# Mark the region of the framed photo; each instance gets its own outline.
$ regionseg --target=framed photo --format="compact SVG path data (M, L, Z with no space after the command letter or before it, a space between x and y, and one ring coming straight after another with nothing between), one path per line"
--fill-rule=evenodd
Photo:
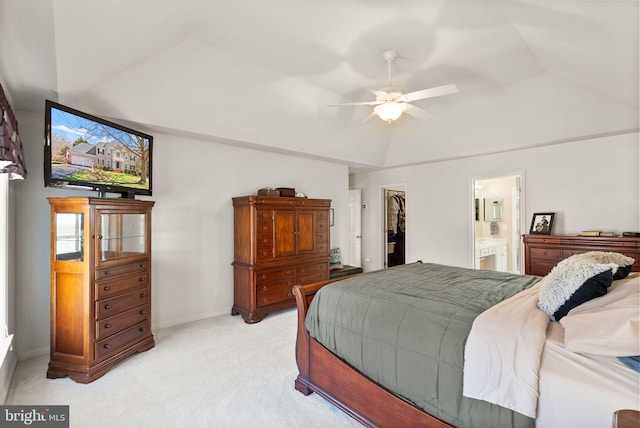
M330 208L329 217L329 222L330 226L334 226L334 209L332 208Z
M552 230L555 213L534 213L533 216L530 230L529 234L537 234L550 235Z

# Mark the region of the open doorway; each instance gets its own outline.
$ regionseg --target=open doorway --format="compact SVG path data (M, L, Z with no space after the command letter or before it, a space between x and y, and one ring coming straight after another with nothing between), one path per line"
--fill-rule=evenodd
M390 267L405 264L406 236L406 192L403 185L383 188L384 212L384 225L385 263L385 267Z
M522 273L521 260L521 199L521 174L488 178L479 178L473 179L473 214L473 268L518 273Z

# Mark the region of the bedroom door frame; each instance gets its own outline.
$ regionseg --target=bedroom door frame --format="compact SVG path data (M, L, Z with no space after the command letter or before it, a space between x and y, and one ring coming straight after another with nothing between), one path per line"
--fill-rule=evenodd
M348 234L348 259L347 264L360 267L362 266L362 258L361 254L362 242L362 191L361 189L349 189L349 198L348 209L349 213Z
M480 223L483 223L483 206L481 201L479 207L476 202L478 198L478 191L477 184L482 181L500 179L514 178L518 184L517 188L512 188L509 193L510 203L511 208L510 213L511 220L507 227L511 229L510 238L508 238L508 245L511 250L508 262L510 272L524 273L524 265L523 246L521 236L527 231L526 227L525 192L525 171L517 171L509 173L503 173L494 175L476 176L470 178L470 208L471 236L470 240L471 262L472 267L477 269L481 267L476 265L476 239L477 235L476 228L477 224L476 215L480 215ZM478 207L481 211L477 214Z
M380 186L380 190L379 195L381 199L381 215L382 219L381 224L382 232L381 259L382 265L385 269L388 268L388 255L387 250L389 242L388 237L387 211L388 209L386 195L387 190L396 191L400 191L404 192L405 200L405 207L408 199L407 184L405 183L397 183L395 184L388 184ZM408 229L406 226L407 222L408 224L406 211L405 209L405 238L404 242L405 264L406 262L406 245L408 233Z

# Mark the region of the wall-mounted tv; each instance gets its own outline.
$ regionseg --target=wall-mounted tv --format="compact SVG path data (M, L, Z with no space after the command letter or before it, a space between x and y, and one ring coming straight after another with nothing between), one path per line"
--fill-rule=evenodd
M45 186L84 189L89 188L99 192L101 197L108 193L119 193L122 197L133 198L137 195L152 195L152 157L153 137L144 133L48 100L45 101L45 131L44 176Z

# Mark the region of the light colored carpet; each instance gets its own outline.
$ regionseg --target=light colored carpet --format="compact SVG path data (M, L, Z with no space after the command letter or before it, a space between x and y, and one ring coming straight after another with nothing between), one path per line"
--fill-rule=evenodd
M99 379L89 384L79 384L67 378L46 380L48 356L19 361L5 404L40 405L70 405L70 426L79 428L90 427L341 427L362 427L357 422L315 394L304 396L293 388L297 372L294 347L297 314L295 308L268 315L262 322L252 325L245 324L240 316L224 315L155 331L156 347L146 352L136 354L125 360Z

